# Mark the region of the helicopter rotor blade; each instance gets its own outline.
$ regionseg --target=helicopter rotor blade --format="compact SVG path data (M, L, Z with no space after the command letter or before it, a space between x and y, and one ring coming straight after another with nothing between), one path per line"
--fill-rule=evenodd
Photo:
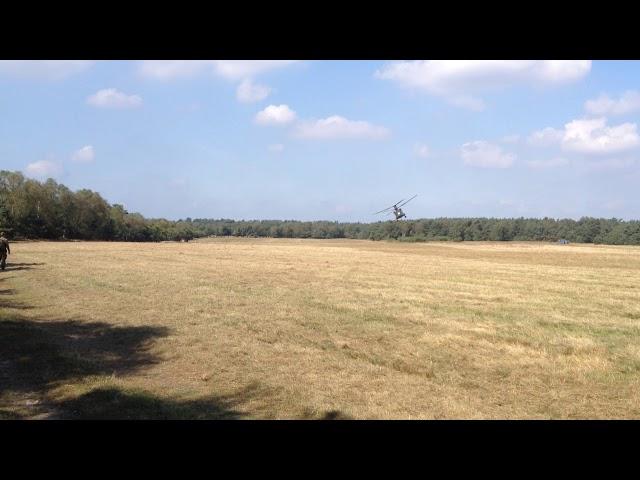
M384 209L378 212L373 213L373 215L385 212L386 211L392 209L390 208L394 208L392 207L394 206L390 207Z
M413 199L417 197L417 194L415 195L400 205L398 206L400 207L405 205L411 201Z

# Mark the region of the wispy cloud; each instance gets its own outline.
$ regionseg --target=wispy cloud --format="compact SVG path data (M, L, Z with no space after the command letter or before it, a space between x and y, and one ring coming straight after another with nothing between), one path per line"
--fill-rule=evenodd
M375 140L388 138L390 135L390 130L381 126L377 126L365 121L359 121L349 120L338 115L334 115L324 119L305 121L297 125L294 134L297 138L320 140L343 139L370 139Z
M541 130L532 133L527 139L527 144L538 147L547 147L560 144L564 136L564 132L562 130L558 130L551 127L548 127Z
M120 109L129 109L141 107L143 102L141 97L138 95L129 95L119 91L114 88L109 88L100 90L87 98L87 103L92 106L99 108Z
M72 160L79 163L88 163L92 162L95 158L95 152L93 146L87 145L74 152L72 156Z
M557 86L577 81L585 77L591 69L591 61L586 60L580 61L556 61L470 60L426 60L422 61L402 61L389 63L375 73L376 78L392 81L403 87L414 89L444 98L454 105L477 111L484 109L484 101L476 94L487 91L519 85L540 86Z
M616 115L623 115L635 112L640 110L640 92L632 90L629 90L621 95L619 99L613 99L605 94L601 95L597 98L585 102L585 109L588 113L599 116Z
M58 163L53 161L47 160L41 160L28 164L25 169L25 173L29 176L37 178L42 179L49 177L56 177L62 173L62 166Z
M203 74L215 75L232 80L240 80L248 78L273 70L282 68L296 63L296 61L284 60L210 60L202 61L180 60L155 60L141 62L138 66L138 74L144 77L159 80L170 80L193 77Z
M246 79L240 83L236 91L236 98L243 103L250 103L260 101L266 98L270 94L271 90L268 86L253 83L250 79Z
M417 156L422 158L426 158L430 156L430 150L426 144L420 143L418 143L414 145L414 154Z
M515 159L516 158L514 154L503 152L501 147L489 143L485 141L476 141L463 144L461 151L461 155L465 165L484 168L507 168L512 166Z

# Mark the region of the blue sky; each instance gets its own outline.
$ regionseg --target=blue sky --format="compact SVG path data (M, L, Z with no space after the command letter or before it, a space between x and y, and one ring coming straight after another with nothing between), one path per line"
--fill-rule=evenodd
M97 61L0 61L0 169L19 170L39 180L51 177L73 189L88 188L99 192L108 200L149 217L376 221L372 213L410 195L419 194L406 208L409 218L478 216L578 218L584 216L640 219L640 135L636 127L640 116L640 61L623 61Z

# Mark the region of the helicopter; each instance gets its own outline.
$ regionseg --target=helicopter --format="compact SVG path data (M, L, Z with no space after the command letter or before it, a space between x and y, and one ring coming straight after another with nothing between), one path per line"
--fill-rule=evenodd
M397 222L402 218L407 216L402 210L403 209L399 208L405 205L416 197L417 197L417 194L405 201L404 199L391 206L380 211L374 213L374 215L386 212L389 214L394 214Z

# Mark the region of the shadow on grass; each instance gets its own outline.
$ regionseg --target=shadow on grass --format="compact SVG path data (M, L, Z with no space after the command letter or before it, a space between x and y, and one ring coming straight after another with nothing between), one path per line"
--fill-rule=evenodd
M8 272L11 271L30 270L34 267L28 266L18 266L15 264L9 265L11 264L7 264L4 271Z
M80 382L84 377L115 374L124 376L159 362L158 358L148 350L153 341L168 334L168 329L163 327L117 327L101 322L87 322L58 320L38 321L17 317L5 319L0 315L0 419L40 418L74 419L239 419L242 414L233 408L251 396L249 389L230 397L212 396L190 401L177 401L157 397L145 392L128 392L115 387L98 388L72 399L61 401L47 400L47 392L57 384ZM8 408L7 399L19 402L20 407L34 403L33 415L24 413L25 409Z
M7 266L25 267L30 266L28 267L35 266L41 266L46 264L43 262L31 262L33 263L23 262L15 263L8 260L7 261Z
M33 307L13 301L10 297L16 293L14 289L0 289L0 402L15 401L39 403L50 389L61 382L71 383L92 376L131 373L159 362L158 358L149 350L155 339L167 336L169 331L166 327L144 326L114 326L104 322L89 322L61 319L35 319L24 317L20 312ZM0 418L14 418L17 413L0 408ZM24 269L38 264L15 264ZM7 279L12 277L0 276L0 287Z
M160 326L117 326L104 322L92 322L60 318L38 319L26 317L19 312L33 307L11 301L8 297L16 292L8 288L0 297L0 420L41 419L133 419L231 420L246 417L246 413L239 410L239 406L265 393L260 384L251 384L230 396L213 395L192 400L178 400L156 396L143 391L133 391L112 386L100 387L66 400L54 400L47 394L58 385L79 383L89 377L132 374L162 361L151 349L155 340L170 335L170 329ZM330 420L348 418L337 411L330 411L318 419ZM0 278L0 284L8 277Z
M7 299L7 297L16 293L15 289L4 289L0 288L0 308L14 309L25 310L34 308L34 307L17 302ZM0 283L14 277L0 276Z
M46 390L51 383L69 380L77 380L87 376L111 374L126 374L158 362L157 358L147 351L152 339L168 335L168 330L163 327L115 327L103 322L88 322L57 320L37 321L12 315L9 319L0 316L0 395L8 390L14 391L39 392ZM1 301L0 306L6 307L5 302Z
M323 420L349 420L353 418L348 415L343 413L343 412L336 410L333 410L326 412L323 416L318 419Z
M150 350L155 340L169 335L170 329L160 326L115 326L110 323L60 319L34 319L25 317L19 312L32 307L11 300L10 296L16 292L12 289L2 289L0 296L0 420L15 420L33 418L76 419L239 419L242 414L233 407L254 396L256 388L252 385L232 396L212 396L194 400L180 401L162 398L140 391L133 392L110 386L95 389L74 398L56 401L48 398L48 392L60 384L78 383L87 377L132 374L162 361ZM0 285L9 277L0 277Z
M19 312L32 307L11 300L10 296L16 293L13 289L0 289L0 420L36 418L85 419L231 419L240 418L240 414L231 406L242 401L250 392L241 392L235 397L212 397L183 402L164 399L142 392L127 392L114 387L95 389L77 397L61 401L53 401L46 396L52 388L64 383L73 384L91 376L124 375L133 373L162 361L151 350L154 341L169 335L170 329L160 326L116 326L103 322L91 322L61 318L35 319L25 317ZM0 285L9 277L0 277ZM29 267L34 264L26 264L19 267Z
M0 420L37 418L95 420L233 420L248 416L239 406L265 393L260 385L252 384L232 395L213 395L191 400L177 400L153 395L147 392L110 386L96 388L76 397L65 400L53 400L46 398L49 390L62 383L77 383L90 376L123 375L141 370L161 361L148 350L156 338L167 336L168 329L161 327L116 327L102 322L54 321L35 321L18 317L4 321L0 315ZM340 420L350 418L338 411L330 411L316 418L322 420ZM24 408L31 403L32 407Z
M159 398L144 392L125 392L120 389L111 387L96 389L74 399L59 403L58 407L62 413L60 419L111 420L119 419L136 420L232 420L242 418L242 413L234 408L243 399L232 397L212 396L189 401L177 401Z
M27 310L36 308L22 303L10 301L1 301L0 303L0 307L10 309L23 310Z
M41 266L46 264L44 263L28 263L22 262L14 263L7 260L6 266L4 271L7 272L11 271L30 270L35 266Z
M75 399L59 404L66 417L60 418L97 420L120 419L143 420L152 419L211 420L236 420L245 417L245 413L239 410L238 406L254 395L255 386L250 385L236 394L227 396L211 396L188 401L173 401L159 398L143 392L125 392L116 388L103 388L94 390ZM349 420L351 417L339 411L333 410L315 419L320 420Z

